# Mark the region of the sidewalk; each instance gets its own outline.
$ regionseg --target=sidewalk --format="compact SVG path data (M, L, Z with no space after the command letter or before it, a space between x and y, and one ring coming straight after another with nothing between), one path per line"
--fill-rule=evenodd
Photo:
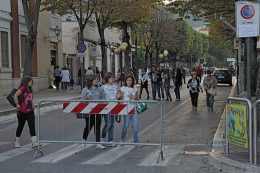
M51 100L70 99L75 99L80 98L80 94L81 90L80 86L74 86L74 89L72 90L71 91L70 86L67 91L62 91L61 89L58 91L54 89L48 89L39 91L34 93L34 102L37 106L41 100ZM16 112L16 109L10 105L10 104L6 98L7 97L1 97L0 100L0 116L7 115Z
M226 172L229 173L259 173L260 171L260 164L256 166L252 164L249 163L249 155L247 151L237 148L234 150L228 155L225 154L225 109L221 117L218 128L214 136L213 141L212 151L210 152L209 159L209 163L214 166L214 167L220 171ZM236 87L236 82L234 82L234 84L229 96L234 96L235 91ZM258 163L259 163L259 159L258 158Z

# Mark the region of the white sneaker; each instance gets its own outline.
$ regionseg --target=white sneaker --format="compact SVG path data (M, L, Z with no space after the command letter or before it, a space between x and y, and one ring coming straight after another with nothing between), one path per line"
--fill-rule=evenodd
M109 141L109 144L106 146L111 147L116 147L117 145L112 142L114 141Z
M19 137L16 137L14 145L15 145L15 148L20 148L21 146L19 141Z
M98 144L97 143L96 148L101 149L105 149L106 147L100 144Z

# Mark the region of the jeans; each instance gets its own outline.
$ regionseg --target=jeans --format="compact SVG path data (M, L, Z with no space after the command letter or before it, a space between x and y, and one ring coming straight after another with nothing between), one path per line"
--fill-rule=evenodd
M156 98L156 93L157 85L159 84L153 83L152 84L152 94L154 101Z
M125 139L128 127L129 127L130 121L130 119L132 123L132 127L133 139L134 143L138 143L138 125L137 123L138 119L137 115L126 115L122 116L124 117L124 123L121 134L121 141L125 141Z
M213 109L214 99L214 95L212 95L208 93L206 93L206 101L207 107L208 107L212 109Z
M172 98L170 92L170 85L164 85L164 87L166 95L166 100L172 100Z
M159 84L157 84L158 97L161 99L162 97L164 100L164 93L163 89L164 91L163 86L160 82Z
M102 138L106 138L106 135L108 131L108 142L113 141L113 135L114 127L115 115L103 115L105 122L105 124L102 130Z
M175 90L176 99L180 99L180 84L177 83L175 86L174 92Z

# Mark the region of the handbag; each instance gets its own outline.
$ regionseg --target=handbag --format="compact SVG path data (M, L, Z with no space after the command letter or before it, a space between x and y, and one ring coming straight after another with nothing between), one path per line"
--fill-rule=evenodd
M89 114L80 113L76 113L76 117L80 119L84 118L88 118L89 116Z
M121 115L116 115L115 119L117 123L120 123L121 121Z
M137 113L140 114L146 111L148 108L146 103L137 103L136 110Z
M9 93L7 97L6 97L10 104L14 107L16 107L16 104L14 100L14 96L18 89L14 88L11 92L12 93ZM24 98L23 93L21 93L18 97L18 103L21 104Z
M212 86L210 89L208 89L207 93L212 94L210 95L216 96L217 95L216 88L215 90Z

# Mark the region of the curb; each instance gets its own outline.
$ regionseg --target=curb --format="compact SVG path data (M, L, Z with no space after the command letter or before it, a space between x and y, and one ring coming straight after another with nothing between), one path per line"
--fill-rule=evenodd
M3 111L0 111L0 116L7 116L7 115L16 113L17 110L14 108L11 109ZM80 97L69 97L71 98L66 98L66 100L70 99L68 100L73 100L80 99ZM51 103L45 103L44 106L40 106L42 107L46 107L51 105ZM35 106L35 107L39 107L38 106L39 103L36 103ZM41 100L46 100L44 99L43 99Z
M213 141L212 151L209 153L209 157L208 159L210 164L214 167L220 171L231 173L256 173L260 172L260 167L253 165L236 161L227 157L224 153L225 145L225 120L226 108L225 108L220 120L218 128L214 136ZM235 92L236 84L236 79L229 95L229 96L233 96Z

